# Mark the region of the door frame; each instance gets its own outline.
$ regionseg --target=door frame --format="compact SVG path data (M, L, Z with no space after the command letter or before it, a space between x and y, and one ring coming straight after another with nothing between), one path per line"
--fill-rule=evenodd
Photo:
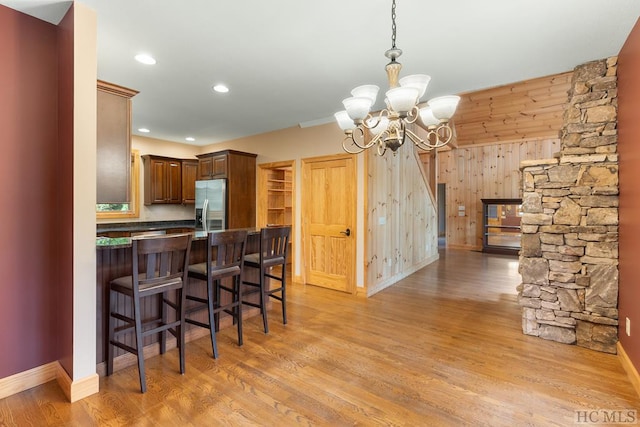
M350 241L351 246L350 277L347 278L348 287L346 292L355 295L359 289L356 282L357 274L357 261L358 219L357 210L358 206L357 202L358 196L358 182L357 178L358 170L357 156L354 154L343 153L332 155L320 156L301 159L301 245L302 249L301 254L301 276L303 284L307 284L307 266L310 262L310 243L308 225L306 219L310 217L309 213L310 205L309 200L306 196L306 189L309 184L309 168L312 163L348 159L352 161L353 169L351 178L351 182L353 186L353 201L352 217L350 220L352 224L351 231L352 232Z

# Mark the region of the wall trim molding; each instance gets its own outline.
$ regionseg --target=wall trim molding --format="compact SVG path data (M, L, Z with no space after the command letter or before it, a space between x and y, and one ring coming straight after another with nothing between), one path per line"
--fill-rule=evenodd
M99 392L99 377L97 373L92 374L84 378L75 381L71 379L65 369L58 362L54 362L57 364L56 377L57 382L69 401L72 403Z
M619 359L631 382L638 396L640 396L640 375L635 367L629 358L622 345L619 340L617 343L617 352Z
M41 366L0 379L0 399L13 395L56 379L59 365L58 360Z
M383 281L378 283L373 286L367 287L367 298L377 293L414 273L424 267L438 260L440 255L437 252L436 254L411 267L406 270Z

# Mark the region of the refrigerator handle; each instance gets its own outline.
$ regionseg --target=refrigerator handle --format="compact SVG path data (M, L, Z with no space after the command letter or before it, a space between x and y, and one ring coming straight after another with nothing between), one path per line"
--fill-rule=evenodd
M209 200L207 199L205 199L203 204L202 217L203 228L206 233L208 230L208 221L207 217L208 205Z

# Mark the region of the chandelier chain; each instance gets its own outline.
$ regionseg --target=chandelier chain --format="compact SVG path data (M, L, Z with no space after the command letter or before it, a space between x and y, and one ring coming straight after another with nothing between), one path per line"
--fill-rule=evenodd
M391 12L392 20L392 48L395 49L396 47L396 1L394 0L392 2L392 8Z

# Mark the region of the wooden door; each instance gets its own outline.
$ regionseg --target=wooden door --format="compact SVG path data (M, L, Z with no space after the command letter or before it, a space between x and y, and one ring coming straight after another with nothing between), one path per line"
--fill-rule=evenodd
M355 260L356 238L355 234L356 220L356 176L354 155L339 155L327 157L303 160L303 237L305 253L305 282L311 284L351 293L355 292Z

